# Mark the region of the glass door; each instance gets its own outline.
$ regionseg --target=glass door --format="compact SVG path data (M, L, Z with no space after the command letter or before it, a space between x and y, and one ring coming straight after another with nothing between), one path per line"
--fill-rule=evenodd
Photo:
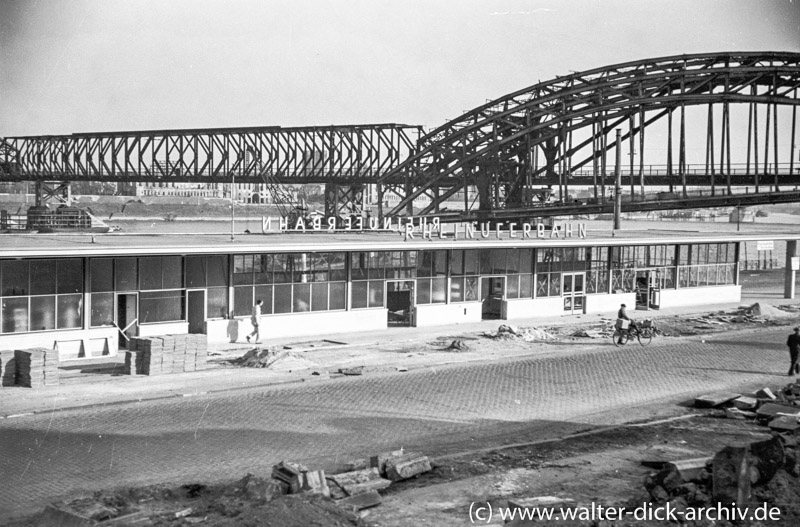
M505 297L505 276L491 277L493 276L482 276L481 282L482 316L483 319L499 319L502 315L502 303Z
M582 314L585 310L585 273L581 272L579 273L564 273L562 276L562 286L563 312L570 314Z

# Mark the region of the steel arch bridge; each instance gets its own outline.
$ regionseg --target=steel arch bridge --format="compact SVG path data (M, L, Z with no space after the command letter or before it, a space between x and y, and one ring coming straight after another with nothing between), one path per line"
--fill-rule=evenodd
M786 192L786 186L800 183L799 164L795 162L798 94L800 83L800 54L784 52L739 52L672 56L611 65L542 82L494 100L472 110L421 137L416 152L379 179L385 190L397 194L399 202L386 214L397 215L415 210L421 215L439 213L445 208L458 208L460 219L607 211L617 152L626 159L620 168L625 195L624 210L642 210L800 200L798 192ZM591 197L579 203L569 197L575 185L591 188ZM671 192L647 196L644 188L657 185ZM550 190L558 198L556 203L542 203ZM614 137L618 129L622 132L619 147ZM650 197L662 198L655 204Z

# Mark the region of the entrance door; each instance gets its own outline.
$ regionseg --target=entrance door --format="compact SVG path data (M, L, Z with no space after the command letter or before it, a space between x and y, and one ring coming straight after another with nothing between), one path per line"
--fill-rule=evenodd
M137 335L137 311L138 297L137 293L117 293L117 314L115 322L119 330L119 348L128 348L128 340Z
M649 306L650 292L651 276L656 274L648 270L637 270L636 273L635 283L636 303L636 309L641 310L648 310Z
M189 333L198 334L203 334L205 330L206 310L206 291L201 289L199 290L187 290L187 313L189 329Z
M562 287L563 309L565 313L572 314L583 314L585 311L585 273L564 273L562 276Z
M660 277L658 271L654 272L649 272L649 297L649 308L654 309L660 309Z
M495 277L481 277L482 319L499 319L502 315L502 302L505 297L505 276Z
M415 282L412 280L406 280L402 281L386 281L386 304L388 311L388 326L393 327L408 327L412 325L414 301L414 286Z

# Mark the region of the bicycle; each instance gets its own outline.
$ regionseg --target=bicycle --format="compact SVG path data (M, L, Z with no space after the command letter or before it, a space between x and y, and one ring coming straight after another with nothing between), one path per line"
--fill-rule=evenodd
M627 329L615 329L612 335L613 343L618 347L627 344L627 342L634 339L638 340L639 344L643 346L650 344L654 336L658 335L658 331L654 324L643 322L642 325L632 325Z

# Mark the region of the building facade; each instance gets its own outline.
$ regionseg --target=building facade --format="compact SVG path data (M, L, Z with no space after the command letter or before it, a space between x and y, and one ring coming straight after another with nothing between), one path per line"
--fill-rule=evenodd
M306 234L251 235L233 243L215 235L199 241L183 236L166 236L144 240L133 237L100 237L100 241L78 243L67 237L55 247L42 245L33 237L0 252L0 350L30 347L58 348L61 361L117 353L130 337L204 332L212 343L241 340L250 330L249 317L254 301L263 300L262 338L381 329L391 326L421 326L474 322L489 318L508 320L560 314L614 313L621 302L642 309L740 301L738 270L740 237L734 235L699 238L690 236L548 240L500 237L471 240L405 240L398 234Z

